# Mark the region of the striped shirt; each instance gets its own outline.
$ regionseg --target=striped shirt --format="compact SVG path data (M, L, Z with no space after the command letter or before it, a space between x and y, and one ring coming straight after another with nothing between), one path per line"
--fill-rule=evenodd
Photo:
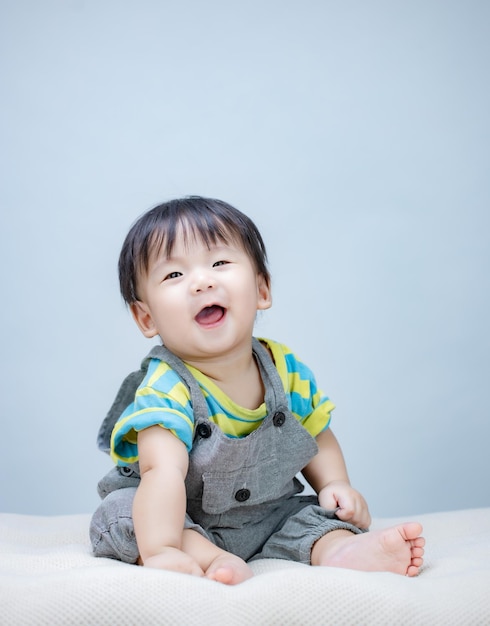
M189 390L183 381L167 363L155 358L150 360L147 374L136 392L134 401L125 410L114 427L111 439L111 457L120 466L138 461L137 436L138 431L158 424L172 431L186 446L189 452L192 448L194 420ZM269 349L283 385L291 412L314 438L329 425L334 404L318 390L313 372L294 355L285 345L266 339L260 341ZM185 364L198 382L206 401L209 419L216 424L229 437L238 438L246 436L259 427L267 414L265 403L252 410L237 405L210 379L192 366Z

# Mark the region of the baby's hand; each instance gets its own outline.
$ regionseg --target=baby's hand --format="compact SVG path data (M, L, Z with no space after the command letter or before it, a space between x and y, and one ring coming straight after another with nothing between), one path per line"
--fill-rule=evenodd
M204 576L204 572L198 564L193 558L177 548L171 547L167 547L159 553L146 558L144 561L144 566L154 568L161 569L194 575L200 577Z
M343 481L332 481L319 492L318 497L320 506L328 510L336 510L336 514L339 519L350 523L362 529L367 529L371 522L371 518L366 501L360 493L351 487L350 483Z

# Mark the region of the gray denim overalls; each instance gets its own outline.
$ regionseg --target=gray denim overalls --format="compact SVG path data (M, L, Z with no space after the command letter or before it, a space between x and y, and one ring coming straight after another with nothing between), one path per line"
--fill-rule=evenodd
M189 467L186 479L187 509L185 528L194 529L218 546L247 560L254 558L281 558L309 563L311 548L314 542L329 531L341 528L357 533L362 531L348 523L338 520L333 512L319 508L316 496L297 496L304 488L296 476L317 452L316 442L290 411L280 377L267 350L254 337L252 347L264 383L267 415L260 426L248 436L239 439L227 437L216 424L209 421L206 402L197 382L181 360L162 346L156 346L144 360L140 370L131 374L124 380L113 404L99 431L98 444L101 450L109 452L112 429L120 415L134 399L135 392L145 376L150 358L158 358L170 365L186 384L190 392L195 422L193 446L189 456ZM134 563L139 555L132 524L132 502L140 479L138 463L125 467L115 467L99 482L98 491L103 500L92 519L90 533L94 554Z

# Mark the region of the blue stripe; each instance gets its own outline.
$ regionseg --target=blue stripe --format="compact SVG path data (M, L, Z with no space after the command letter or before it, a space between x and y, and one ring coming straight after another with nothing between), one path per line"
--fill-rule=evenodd
M132 413L142 409L153 408L160 410L165 409L172 409L186 414L192 422L194 420L192 406L189 400L183 405L169 396L163 398L154 393L146 394L142 394L138 393L134 402L125 410L121 416L121 419Z
M192 443L193 431L185 421L179 416L164 409L160 409L139 415L135 415L125 424L119 427L115 433L114 438L114 450L117 455L124 458L129 458L137 456L137 444L126 441L122 438L132 431L139 431L153 425L160 425L169 430L174 430L179 439L183 441L189 452L192 447Z
M297 373L302 380L314 380L314 376L311 370L294 356L291 352L285 355L285 359L287 367L289 373Z

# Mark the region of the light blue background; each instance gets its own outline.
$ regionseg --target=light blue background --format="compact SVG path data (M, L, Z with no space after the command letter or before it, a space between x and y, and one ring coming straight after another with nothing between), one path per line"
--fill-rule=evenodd
M366 495L375 516L394 516L490 505L489 342L490 3L483 1L343 1L314 0L190 1L3 0L0 5L1 89L1 403L2 473L0 511L36 514L90 513L97 505L96 482L111 464L95 447L96 433L124 375L135 368L151 346L139 333L117 294L116 262L122 240L134 219L152 205L179 195L200 194L223 198L252 216L262 231L270 252L275 304L258 322L257 333L287 342L316 371L318 382L337 404L332 427L342 443L353 483Z

